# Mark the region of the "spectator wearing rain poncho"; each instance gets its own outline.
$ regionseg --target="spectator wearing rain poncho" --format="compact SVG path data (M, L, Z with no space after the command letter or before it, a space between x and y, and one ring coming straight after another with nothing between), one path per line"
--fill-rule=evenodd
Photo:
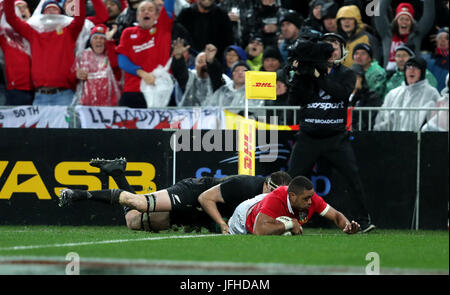
M449 76L447 73L446 80L446 86L441 92L441 97L436 103L435 107L446 108L441 111L431 111L430 117L427 121L427 123L423 126L422 131L432 131L449 132L449 115L448 111L449 105Z
M406 45L404 44L397 47L395 51L395 64L396 62L395 70L386 83L386 90L385 95L391 90L398 87L402 84L405 79L405 64L410 58L415 56L415 52ZM427 69L425 76L431 86L437 88L437 81L433 74ZM427 61L427 66L429 66L428 63Z
M386 96L382 107L417 108L424 108L433 107L440 97L436 88L432 87L425 78L426 67L426 63L424 59L418 56L409 59L405 65L405 80L402 85L390 91ZM381 131L419 131L424 124L429 113L428 111L394 110L382 110L377 114L374 130Z
M14 0L5 0L4 4L6 19L13 29L26 39L30 43L31 55L31 76L36 91L33 105L68 105L72 102L76 81L76 76L71 70L75 60L75 56L74 52L76 47L77 38L83 27L86 13L85 1L79 1L79 14L74 16L68 25L57 22L61 19L57 17L62 13L59 3L53 0L48 0L43 3L41 7L42 16L39 20L42 29L37 29L17 16L14 10ZM46 25L52 22L51 26Z
M81 105L98 106L116 106L120 95L119 85L114 75L113 68L118 68L117 60L117 56L115 52L115 42L111 40L112 35L110 33L107 38L107 27L104 25L97 25L92 30L88 48L76 59L76 71L77 77L80 81L75 95L76 99L74 101Z
M245 63L247 59L247 55L244 49L239 46L234 45L230 45L225 49L223 61L224 69L225 74L229 77L231 78L231 69L234 64L239 61L244 61Z
M231 81L231 79L222 72L222 65L215 57L217 53L217 48L211 44L207 44L205 51L200 52L195 59L195 68L190 70L186 65L186 57L184 56L188 51L189 45L184 46L184 40L179 38L173 42L173 53L172 72L178 84L178 87L181 91L181 98L177 98L177 106L201 106L207 97L211 96L222 84L222 79L225 81Z

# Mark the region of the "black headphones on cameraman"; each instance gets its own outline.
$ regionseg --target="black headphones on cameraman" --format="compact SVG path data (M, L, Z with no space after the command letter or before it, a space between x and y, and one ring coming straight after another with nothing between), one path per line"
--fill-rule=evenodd
M339 34L335 33L327 33L323 35L321 39L322 41L326 41L326 39L337 40L341 45L341 59L336 60L335 59L334 64L338 64L342 63L344 59L348 56L349 52L346 48L346 42L344 38Z

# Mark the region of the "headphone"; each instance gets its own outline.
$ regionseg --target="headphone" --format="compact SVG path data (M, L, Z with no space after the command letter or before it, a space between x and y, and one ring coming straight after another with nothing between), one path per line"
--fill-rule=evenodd
M337 65L342 63L346 58L348 56L349 52L345 47L346 46L342 46L341 51L342 49L342 58L334 61L332 62Z
M324 40L329 39L337 40L341 45L341 49L342 57L339 59L332 62L337 65L340 64L345 60L349 53L349 50L346 49L346 42L344 38L339 34L335 33L327 33L322 36L322 41L326 41Z
M266 180L266 183L272 191L279 187L279 185L275 184L269 176Z

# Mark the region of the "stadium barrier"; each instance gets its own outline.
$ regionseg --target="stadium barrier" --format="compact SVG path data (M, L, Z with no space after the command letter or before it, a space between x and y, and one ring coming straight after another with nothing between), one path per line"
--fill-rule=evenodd
M227 129L227 116L244 115L244 107L229 107L225 109L214 107L175 107L140 109L132 109L123 107L55 106L50 107L40 106L20 106L14 107L0 106L0 127L53 128L116 128L139 129L155 129L172 128L191 129L195 126L193 122L188 123L179 119L186 117L191 121L200 120L204 125L196 125L196 129ZM354 131L373 130L375 117L378 112L392 111L394 115L403 112L426 112L428 119L432 119L447 127L447 132L449 123L448 114L450 109L439 107L415 108L381 107L351 107L347 109L348 119L347 128ZM263 106L256 108L249 107L249 117L262 122L282 126L298 126L298 115L299 107L289 106ZM365 129L363 124L368 125ZM388 125L388 130L392 126Z
M96 157L112 158L124 156L128 159L127 178L137 191L146 192L164 188L183 178L209 175L219 177L237 173L237 141L233 141L231 148L222 141L222 147L207 152L203 149L195 150L196 142L190 142L191 150L171 150L170 143L181 124L158 123L162 130L151 130L127 129L138 125L104 125L113 122L97 113L96 121L103 122L103 130L87 128L77 128L76 124L65 128L45 128L49 122L26 125L32 121L20 121L24 128L0 128L0 224L124 224L121 208L112 208L102 204L81 204L75 209L60 209L57 205L59 190L64 187L91 189L112 188L116 186L112 178L106 178L88 164L89 159ZM379 228L447 229L448 215L448 132L388 132L354 131L349 138L354 147L367 195L367 202L374 222ZM267 175L275 170L286 169L296 131L278 131L276 140L272 140L268 130L261 145L258 138L256 169L257 175ZM316 190L333 206L347 214L349 202L345 179L325 161L320 161L315 167L311 175ZM25 115L34 113L25 107L0 110L0 122L5 122L5 110L12 112L20 120ZM81 123L79 112L69 108L60 123ZM188 138L207 138L208 130L188 130ZM166 109L152 112L161 116L156 119L165 122L172 110ZM276 160L271 163L260 160L270 152L276 152ZM330 226L323 223L323 219L313 219L309 226ZM52 111L38 108L39 117L52 116ZM219 134L226 139L227 131L223 130ZM213 123L222 126L214 116ZM236 139L234 130L229 138ZM256 135L261 138L263 132Z

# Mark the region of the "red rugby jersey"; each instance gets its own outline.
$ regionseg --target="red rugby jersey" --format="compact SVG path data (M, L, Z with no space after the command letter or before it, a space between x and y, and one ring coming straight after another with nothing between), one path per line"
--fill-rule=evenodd
M308 209L306 214L302 214L297 210L291 207L291 205L288 199L288 191L287 193L288 186L281 186L269 194L262 200L255 205L246 219L246 228L249 233L253 233L254 224L256 217L259 213L263 213L275 219L276 218L282 216L286 216L297 219L301 225L306 224L314 213L320 214L323 216L329 210L329 206L323 199L315 193L312 197L312 204Z
M132 63L141 67L147 72L151 72L159 65L165 66L170 57L171 39L171 34L173 23L173 19L169 18L164 6L156 23L151 29L147 30L138 26L126 28L122 33L119 45L115 48L117 53L127 56ZM125 79L123 92L140 92L140 86L141 78L137 76L125 72L124 78Z
M53 31L40 33L34 29L27 23L16 17L13 0L4 1L5 16L7 21L15 31L29 41L31 50L31 78L35 88L44 87L54 87L75 89L76 83L76 75L72 68L75 60L75 56L74 52L77 38L83 27L85 19L86 11L85 2L80 0L80 11L79 15L75 15L71 23L62 29Z

